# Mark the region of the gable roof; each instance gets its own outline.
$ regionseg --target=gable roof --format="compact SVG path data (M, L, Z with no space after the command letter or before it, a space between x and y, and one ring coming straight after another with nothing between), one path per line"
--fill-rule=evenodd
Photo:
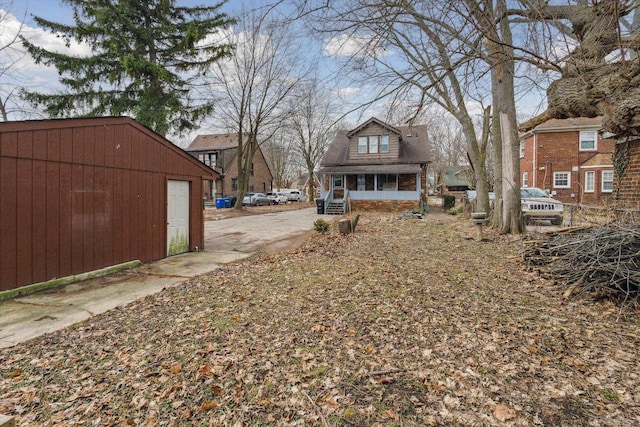
M207 134L197 135L190 145L184 150L188 151L219 150L237 148L238 144L237 133L227 133L225 134Z
M537 126L525 134L522 136L524 136L540 132L567 131L588 130L598 130L602 126L603 117L601 116L590 118L584 117L561 119L551 119Z
M92 126L103 126L128 125L149 136L151 140L168 148L172 153L181 157L193 166L197 167L204 176L210 176L215 177L220 176L218 172L194 158L183 149L156 132L130 117L126 116L106 116L102 117L57 118L53 119L33 120L0 122L0 132L8 132L44 130L55 129L76 128Z
M371 124L376 124L388 130L392 133L399 135L401 135L401 131L397 128L390 125L374 117L373 117L368 120L352 130L348 132L347 136L350 138L352 136Z
M468 169L464 167L460 166L447 166L443 175L443 184L448 187L457 187L470 186L470 182L466 179L459 176L466 173L467 173Z
M427 125L422 125L393 127L380 121L380 120L373 118L363 124L352 130L339 130L334 138L320 164L322 167L380 165L419 165L431 162L429 153L430 147L427 129ZM349 160L349 145L350 137L355 135L371 123L375 123L398 135L400 143L400 155L396 158L374 158L366 160Z

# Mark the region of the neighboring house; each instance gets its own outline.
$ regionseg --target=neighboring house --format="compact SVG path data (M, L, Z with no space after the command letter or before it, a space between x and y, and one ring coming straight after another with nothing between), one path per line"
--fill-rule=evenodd
M326 213L342 213L350 208L354 210L391 210L419 208L426 199L426 184L427 166L430 162L427 128L425 125L396 127L387 124L374 117L354 129L339 131L322 159L320 172L322 184L321 198L324 199Z
M51 281L134 261L149 262L182 252L201 250L204 246L204 226L201 193L203 179L215 179L216 173L161 136L128 117L107 117L101 118L67 119L9 122L0 122L0 291Z
M622 206L637 210L640 210L640 139L631 138L631 139L616 143L616 158L619 158L621 163L627 165L619 178L617 190L618 194L618 201Z
M543 123L520 137L520 167L522 187L537 187L550 191L553 197L566 203L600 204L606 202L613 197L614 183L614 171L612 157L614 150L613 140L601 138L599 132L601 128L601 117L589 118L553 119Z
M198 135L185 151L197 158L203 163L215 169L221 176L216 181L205 182L204 187L203 197L207 199L214 199L218 197L237 196L238 186L237 150L238 143L237 133L230 133L226 134L214 134ZM258 148L253 159L251 174L249 182L248 191L265 193L272 190L272 175L270 169L260 148Z
M438 184L441 195L450 194L458 197L471 188L471 182L469 178L471 172L468 167L458 166L446 166L444 172L440 175Z
M310 194L309 193L310 182L308 173L299 173L299 174L296 180L297 185L296 186L297 189L306 195ZM313 177L315 192L314 197L316 198L320 196L320 191L321 183L316 173L314 173Z

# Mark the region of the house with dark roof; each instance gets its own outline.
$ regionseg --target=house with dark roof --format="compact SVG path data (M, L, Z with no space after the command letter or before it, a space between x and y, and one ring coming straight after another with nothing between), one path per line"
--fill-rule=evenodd
M551 119L520 136L520 155L521 187L537 187L548 191L557 199L567 203L597 204L605 202L613 198L614 182L614 170L612 157L615 149L613 140L602 138L600 134L602 117L587 118Z
M319 197L321 184L320 180L315 172L313 174L313 182L309 178L309 174L300 172L296 180L296 187L298 190L306 195L310 195L309 194L311 184L315 190L314 194L314 198Z
M228 133L226 134L208 134L198 135L194 140L185 150L206 165L213 169L221 175L217 180L205 182L203 195L204 199L214 199L219 197L236 196L238 189L238 178L237 155L238 133ZM269 192L272 188L272 174L267 162L259 146L253 160L248 188L249 192ZM248 135L244 135L245 140Z
M394 127L376 118L372 118L353 129L338 131L321 162L320 175L322 183L321 197L324 201L326 213L340 214L350 210L403 210L419 208L426 199L426 185L427 167L430 162L427 127L423 125Z

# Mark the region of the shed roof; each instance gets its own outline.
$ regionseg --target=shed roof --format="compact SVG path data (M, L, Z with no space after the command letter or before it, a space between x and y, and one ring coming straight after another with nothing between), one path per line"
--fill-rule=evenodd
M35 120L0 122L0 133L5 132L13 132L45 130L75 128L96 126L125 125L131 126L148 135L152 140L169 148L171 151L187 160L193 165L200 169L204 176L217 178L219 175L216 171L202 163L163 136L159 134L130 117L124 116L108 116L106 117L76 118L66 118Z
M597 153L581 164L582 167L591 166L591 167L598 166L602 166L611 167L613 164L612 153Z

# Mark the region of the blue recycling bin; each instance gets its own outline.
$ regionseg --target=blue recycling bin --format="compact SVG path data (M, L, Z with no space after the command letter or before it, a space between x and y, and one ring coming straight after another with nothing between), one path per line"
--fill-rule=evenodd
M230 197L226 197L225 199L224 197L224 207L227 208L231 208L232 206L232 199Z
M216 207L217 209L221 209L225 207L225 199L221 198L217 198L216 201Z

